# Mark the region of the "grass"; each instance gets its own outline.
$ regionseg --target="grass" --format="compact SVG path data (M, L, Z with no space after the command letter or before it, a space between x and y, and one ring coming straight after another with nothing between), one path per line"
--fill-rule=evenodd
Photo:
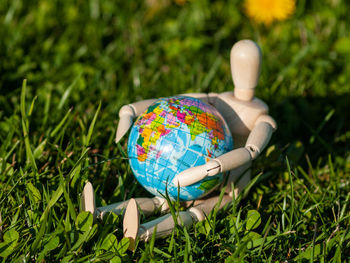
M244 16L241 1L190 1L182 6L170 1L56 1L2 0L0 6L0 261L7 262L75 262L122 261L155 262L162 261L235 262L239 261L258 262L348 262L350 257L350 179L350 142L349 108L350 94L350 46L348 4L346 0L298 1L295 15L287 21L275 24L268 28L255 24ZM123 239L121 218L112 214L101 222L93 223L91 214L79 212L80 194L85 181L90 180L96 189L98 206L135 197L150 196L135 180L128 165L125 139L119 146L113 143L118 120L117 113L122 105L139 100L190 92L220 92L232 90L229 61L229 53L233 42L247 37L258 42L263 52L263 65L257 95L269 104L271 114L280 125L268 148L254 165L253 174L257 177L246 198L210 215L208 219L187 230L178 226L170 237L146 243L138 242L135 252L126 251L128 241Z

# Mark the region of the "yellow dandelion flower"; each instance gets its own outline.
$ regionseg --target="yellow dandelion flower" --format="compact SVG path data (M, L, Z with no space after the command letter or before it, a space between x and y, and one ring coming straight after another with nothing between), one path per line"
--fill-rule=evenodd
M291 15L292 15L295 9L295 0L245 0L244 4L244 8L248 17L249 17L259 23L263 23L268 26L274 21L281 21L287 19Z
M186 4L187 0L174 0L174 2L178 5L182 6L182 5Z

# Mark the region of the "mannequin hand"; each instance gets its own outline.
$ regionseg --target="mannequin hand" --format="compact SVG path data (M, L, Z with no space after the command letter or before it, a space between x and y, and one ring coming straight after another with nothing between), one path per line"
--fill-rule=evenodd
M211 160L205 164L200 166L190 168L182 172L175 176L173 183L177 186L187 186L198 182L208 176L213 176L219 173L228 171L233 170L237 168L250 162L252 158L250 153L248 149L242 147L242 148L235 149L220 156L215 159Z
M192 167L183 171L174 177L173 182L175 186L178 186L182 187L186 186L191 185L200 181L208 176L212 176L216 175L221 172L220 171L220 165L217 161L213 160L210 160L210 161L203 165Z
M118 143L121 139L127 132L132 125L133 123L133 119L135 118L135 114L133 108L129 105L125 105L120 109L119 114L120 119L118 124L115 142Z

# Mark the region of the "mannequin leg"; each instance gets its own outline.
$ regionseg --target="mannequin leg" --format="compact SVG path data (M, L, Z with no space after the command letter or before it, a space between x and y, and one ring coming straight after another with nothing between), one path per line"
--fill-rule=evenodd
M102 207L97 207L96 209L94 190L92 184L88 181L85 186L81 197L82 211L89 211L94 215L94 219L98 218L102 219L108 212L112 212L118 215L122 214L126 207L127 207L130 200L123 201L106 206ZM158 197L154 197L152 198L136 198L134 199L138 207L142 210L145 215L150 215L154 213L158 208L163 212L167 211L168 207L166 200L162 198Z
M169 213L161 217L156 219L140 225L139 221L136 222L135 218L139 219L137 206L135 205L135 201L130 201L126 209L123 223L124 225L124 236L129 238L133 244L137 237L144 241L148 241L156 230L156 238L164 237L172 233L172 232L175 227L175 223L173 218L171 214ZM214 209L220 199L219 195L208 199L200 200L196 201L197 205L185 211L178 212L177 223L185 227L190 227L193 223L205 220L206 216ZM230 196L225 194L222 199L219 208L220 209L232 200Z
M153 197L155 198L135 198L136 203L139 208L146 216L151 215L158 209L159 209L163 212L167 211L168 206L165 199L157 197ZM100 207L96 208L97 217L102 218L109 212L113 212L117 215L121 215L126 208L127 207L130 200L126 200L126 201L119 202L109 205L102 207Z

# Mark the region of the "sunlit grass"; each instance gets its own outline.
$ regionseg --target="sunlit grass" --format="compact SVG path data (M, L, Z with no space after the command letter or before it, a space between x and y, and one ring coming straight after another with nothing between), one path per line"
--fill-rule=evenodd
M295 13L289 20L266 27L256 25L243 15L242 1L187 1L180 5L171 1L68 1L37 1L3 0L0 6L0 261L78 262L97 261L169 261L226 262L248 261L346 262L350 256L350 212L349 153L350 49L348 3L344 1L297 1ZM263 53L263 68L256 94L270 105L270 113L276 120L279 127L267 149L254 164L253 173L256 179L249 192L223 209L208 215L208 219L187 230L178 225L172 236L147 243L137 242L135 252L126 251L129 241L123 238L121 218L112 214L94 223L89 213L79 213L81 191L86 180L90 180L94 186L98 205L104 205L134 197L150 196L135 180L128 165L125 138L119 146L114 144L119 109L122 105L138 100L190 92L223 92L233 89L230 73L229 54L232 44L243 37L258 41Z

